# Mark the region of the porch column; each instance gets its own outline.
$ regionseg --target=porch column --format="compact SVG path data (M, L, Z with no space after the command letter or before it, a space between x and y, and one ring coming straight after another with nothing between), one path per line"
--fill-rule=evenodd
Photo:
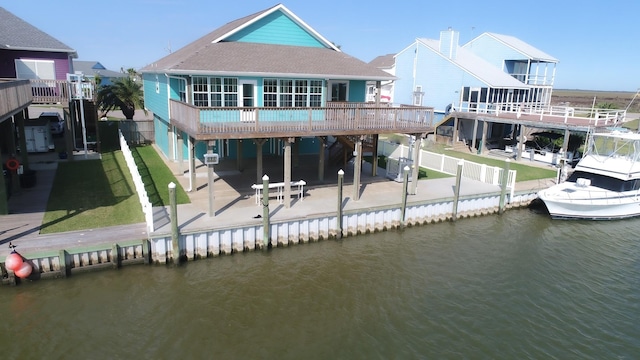
M320 136L319 138L318 136L319 142L319 156L318 175L318 179L320 182L324 181L325 159L325 152L327 140L327 136Z
M358 136L358 140L355 143L355 152L356 158L354 162L354 171L353 190L354 194L353 195L354 201L358 201L360 196L360 183L362 160L362 136Z
M568 150L568 145L570 137L570 132L568 128L566 128L564 134L563 145L562 147L563 153L566 159L566 155Z
M523 148L525 141L526 138L524 134L525 127L523 125L519 125L519 132L518 137L517 148L516 161L520 161L522 157Z
M241 172L244 170L243 167L243 148L242 139L237 139L236 141L237 159L236 157L237 163L237 170Z
M376 95L375 99L376 107L378 107L380 106L381 96L381 81L376 81Z
M65 120L65 124L64 139L66 148L68 155L67 160L72 162L74 158L73 153L75 149L75 142L74 135L75 131L74 124L74 119L71 113L70 108L64 108L63 113Z
M299 165L300 142L302 140L300 140L293 143L293 151L292 166L296 169Z
M286 138L284 142L284 203L286 208L290 208L291 204L291 143L295 142L295 138Z
M24 169L29 169L29 162L28 164L29 159L27 151L26 137L25 128L25 112L20 112L14 115L14 120L18 127L19 141L19 145L21 150L20 155L20 162L23 166Z
M377 176L378 162L378 148L379 134L374 134L373 137L373 157L372 164L373 162L372 169L372 176L375 177Z
M178 164L178 168L181 176L182 174L183 176L184 168L184 141L182 133L179 130L176 134L177 142L177 150L176 155Z
M487 121L483 121L482 124L483 128L482 129L482 135L481 142L479 145L478 150L478 154L482 154L485 150L486 144L486 140L488 129L488 123Z
M214 180L215 182L214 175L214 165L207 165L207 173L208 183L209 193L208 191L209 199L209 210L208 214L211 218L215 216L215 209L214 205L215 203ZM207 154L214 154L213 149L215 142L214 140L209 140L207 143Z
M169 125L167 129L168 143L167 155L170 160L175 160L175 153L176 155L175 148L176 143L175 134L175 127L171 125Z
M188 145L187 143L188 149L189 183L189 192L197 190L196 177L195 154L195 139L190 136L187 137Z
M260 184L262 180L263 172L263 146L266 142L267 139L254 139L253 141L256 146L256 184Z
M472 135L472 150L473 152L476 148L477 135L478 123L478 118L474 119L474 125Z
M453 128L452 141L452 146L455 146L456 142L457 143L459 135L457 134L459 133L458 128L458 118L456 115L454 118Z
M409 194L413 195L417 194L417 186L419 174L421 153L421 146L422 142L423 134L414 134L415 138L413 153L412 152L413 157L412 161L413 163L413 168L411 174L412 178L411 179L411 183L409 187Z

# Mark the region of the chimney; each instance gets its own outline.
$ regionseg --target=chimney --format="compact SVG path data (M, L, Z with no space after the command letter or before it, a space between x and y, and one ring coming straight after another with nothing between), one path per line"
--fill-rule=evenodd
M459 32L455 31L449 26L448 30L442 31L440 33L440 38L439 51L448 58L454 60L456 59L457 50L459 42Z

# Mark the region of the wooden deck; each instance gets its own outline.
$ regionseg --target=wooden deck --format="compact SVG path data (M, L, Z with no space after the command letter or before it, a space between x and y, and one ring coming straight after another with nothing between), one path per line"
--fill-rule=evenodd
M199 108L179 101L171 100L171 123L197 140L314 136L341 135L360 135L394 133L416 134L435 132L433 108L404 106L398 107L382 106L378 107L363 103L339 103L324 107L300 108Z

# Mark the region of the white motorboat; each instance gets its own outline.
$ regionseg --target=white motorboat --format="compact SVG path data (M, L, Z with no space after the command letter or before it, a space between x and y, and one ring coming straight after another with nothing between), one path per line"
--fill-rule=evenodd
M615 130L610 132L602 133L593 133L588 136L587 147L583 157L567 180L539 192L538 196L544 203L552 218L584 219L605 220L640 216L640 134Z

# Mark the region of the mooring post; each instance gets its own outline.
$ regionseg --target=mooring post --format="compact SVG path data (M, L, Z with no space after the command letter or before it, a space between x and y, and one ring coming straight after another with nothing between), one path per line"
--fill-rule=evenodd
M462 160L458 162L457 167L456 179L456 183L454 191L454 197L452 215L452 221L457 221L458 204L460 193L461 180L463 169L464 164L463 160Z
M503 213L505 209L506 203L505 198L506 200L506 195L508 183L509 175L510 163L510 159L506 159L504 167L501 182L502 180L501 189L500 201L499 210L499 214Z
M262 196L263 214L263 243L265 248L268 248L270 241L270 236L269 213L269 178L266 174L262 177L263 183L263 192Z
M170 201L170 211L171 233L172 242L173 258L173 262L177 265L180 261L179 232L178 227L177 206L176 189L176 184L172 182L168 184L169 197Z
M337 238L340 239L343 237L343 229L342 220L343 216L342 214L343 190L344 176L344 172L341 168L338 172L338 196L337 201L338 199L337 206Z
M408 182L410 169L408 165L403 168L403 182L402 197L401 216L400 227L403 228L405 227L405 222L406 210L408 190Z
M65 249L59 251L59 261L60 273L61 277L66 278L68 274L67 271L68 270L67 263L67 253Z

